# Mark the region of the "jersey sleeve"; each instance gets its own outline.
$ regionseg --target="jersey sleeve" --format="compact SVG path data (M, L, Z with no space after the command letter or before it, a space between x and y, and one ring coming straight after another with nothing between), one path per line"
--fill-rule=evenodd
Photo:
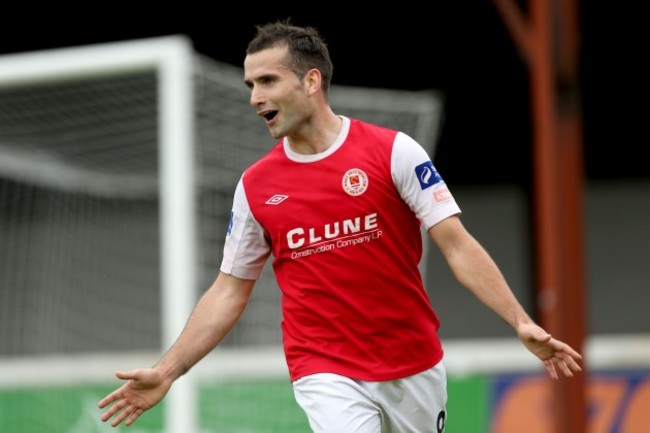
M244 279L259 279L265 263L271 252L271 248L265 238L264 230L252 215L241 177L235 191L231 213L225 241L222 263L220 268L222 272Z
M392 152L391 171L394 183L400 195L427 230L444 219L462 212L444 181L434 166L430 158L422 146L406 134L399 132L396 136Z

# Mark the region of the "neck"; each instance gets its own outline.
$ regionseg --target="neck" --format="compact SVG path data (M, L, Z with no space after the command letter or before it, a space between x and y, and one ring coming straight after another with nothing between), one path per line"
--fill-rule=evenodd
M300 132L291 135L287 137L288 142L292 150L301 154L316 154L326 151L335 141L342 127L342 120L330 108L326 112L319 116L315 116L309 121L305 125Z

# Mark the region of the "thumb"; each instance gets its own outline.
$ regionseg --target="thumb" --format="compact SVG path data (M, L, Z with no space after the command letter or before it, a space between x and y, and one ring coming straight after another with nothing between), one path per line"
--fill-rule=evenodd
M542 343L546 343L552 339L552 335L544 330L540 328L539 331L534 334L533 337L537 342Z
M534 337L541 343L545 343L551 341L551 338L553 338L553 336L544 330L540 328L540 332Z
M544 344L550 341L552 337L551 334L541 327L535 324L528 324L518 328L518 334L523 341L525 341Z
M115 374L116 377L123 380L128 380L137 378L138 374L138 370L130 370L128 371L117 371Z

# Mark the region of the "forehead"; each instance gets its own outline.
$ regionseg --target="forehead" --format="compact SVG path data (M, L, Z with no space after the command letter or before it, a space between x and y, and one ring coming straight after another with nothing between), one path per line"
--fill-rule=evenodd
M251 81L259 77L271 74L281 74L291 72L287 61L288 51L286 46L274 47L262 50L252 54L247 55L244 61L244 77L245 81Z

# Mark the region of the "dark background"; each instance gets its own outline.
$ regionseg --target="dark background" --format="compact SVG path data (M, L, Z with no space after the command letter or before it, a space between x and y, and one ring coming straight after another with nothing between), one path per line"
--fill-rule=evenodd
M15 4L3 5L3 24L0 28L0 55L179 34L190 36L197 51L215 59L241 66L248 41L255 35L255 25L291 17L296 24L317 26L328 43L335 66L334 84L414 90L435 89L444 95L445 117L434 158L438 169L462 203L465 223L495 257L527 310L535 311L535 272L532 216L523 201L534 198L521 193L518 184L529 189L532 177L530 104L528 70L494 5L488 0L436 0L416 7L404 2L384 8L375 5L354 16L348 9L359 5L307 4L292 8L269 5L267 14L257 3L243 6L216 4L149 4L87 3L65 11L65 4L24 5L25 12L14 11ZM603 2L582 0L581 15L580 91L584 116L585 175L587 179L585 235L586 239L589 333L648 332L648 256L650 208L647 124L648 27L641 2ZM444 337L512 335L509 327L464 290L456 290L457 283L439 256L431 253L429 268L436 287L434 302L441 317ZM98 222L122 227L119 219ZM508 184L491 188L472 187L487 184ZM128 291L129 285L119 284L119 289ZM23 314L25 324L35 322ZM70 266L76 262L67 260L61 266ZM47 315L35 324L48 322ZM151 307L149 295L143 305ZM135 7L146 9L135 15Z
M78 9L68 14L61 10L41 11L39 17L5 13L5 25L0 31L0 55L4 54L178 34L189 35L197 51L220 61L241 65L247 43L255 34L255 25L290 17L293 23L317 27L329 46L334 65L334 84L414 90L437 89L444 95L445 116L434 159L449 184L516 183L528 188L532 179L530 103L528 69L494 5L486 0L469 0L464 2L435 1L418 8L407 3L389 8L354 6L361 12L354 16L345 8L329 4L327 11L301 12L305 7L273 7L273 13L245 11L233 4L231 12L187 7L176 10L160 8L138 16L94 3L92 12ZM631 8L622 2L583 2L580 7L581 45L580 72L584 134L586 180L600 180L650 177L650 169L644 155L648 141L644 126L647 109L646 92L641 89L648 77L646 35L639 6ZM519 1L524 13L528 2Z

